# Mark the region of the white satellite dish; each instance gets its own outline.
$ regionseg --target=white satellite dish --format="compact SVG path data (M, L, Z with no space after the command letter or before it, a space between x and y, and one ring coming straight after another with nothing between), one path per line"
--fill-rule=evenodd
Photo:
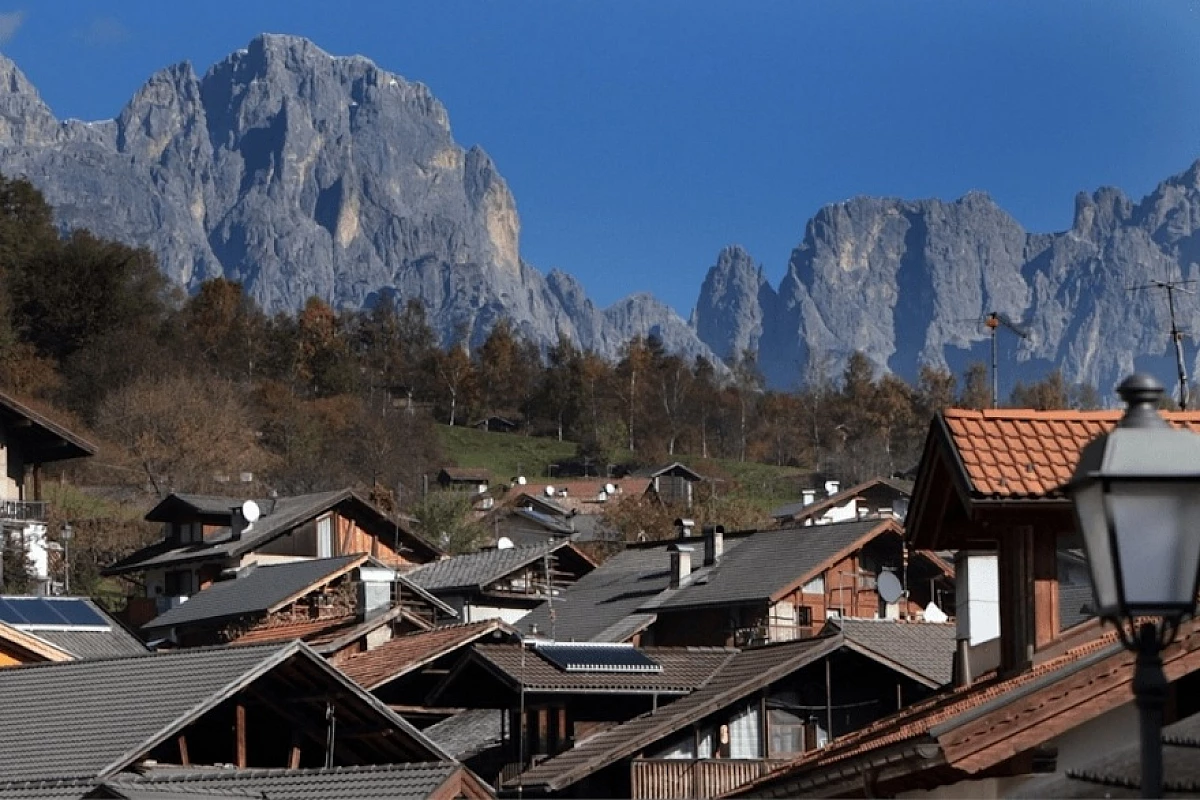
M878 593L885 603L891 604L896 602L903 596L903 587L899 579L894 572L884 571L877 576L876 587Z
M555 490L553 486L546 486L544 490L545 496L549 497L553 497L555 494Z
M497 543L497 549L500 550L510 549L514 547L514 543L510 538L506 537L500 537Z
M261 510L258 505L254 500L246 500L241 507L243 517L247 523L252 524L260 518L261 514Z
M526 485L527 481L525 476L519 476L515 479L518 485Z
M618 488L612 483L606 483L604 487L605 492L610 495L616 494Z
M934 602L930 602L924 611L924 618L926 622L933 623L944 623L948 621L948 617Z

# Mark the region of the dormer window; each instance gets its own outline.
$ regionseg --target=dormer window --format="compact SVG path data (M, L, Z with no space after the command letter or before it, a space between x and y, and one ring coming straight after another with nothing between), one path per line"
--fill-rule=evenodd
M189 544L202 541L203 533L203 527L201 523L195 522L185 522L181 523L173 523L174 537L180 544Z

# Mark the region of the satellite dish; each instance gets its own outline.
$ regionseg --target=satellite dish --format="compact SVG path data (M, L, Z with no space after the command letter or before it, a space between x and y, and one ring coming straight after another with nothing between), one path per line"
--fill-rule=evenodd
M924 611L924 618L926 622L933 623L944 623L948 621L948 617L934 602L930 602Z
M614 484L610 483L606 483L604 487L605 492L610 495L617 493L617 488Z
M501 536L497 542L497 550L503 550L510 549L514 547L514 543L510 538Z
M544 490L545 496L549 497L553 497L555 493L555 490L553 486L546 486Z
M241 505L242 514L247 523L251 524L258 520L261 515L261 511L257 503L253 500L247 500Z
M885 603L891 604L896 602L903 596L903 587L899 579L894 572L884 571L877 576L876 587L878 593Z
M520 485L525 485L527 482L525 476L518 476L516 480L517 484Z

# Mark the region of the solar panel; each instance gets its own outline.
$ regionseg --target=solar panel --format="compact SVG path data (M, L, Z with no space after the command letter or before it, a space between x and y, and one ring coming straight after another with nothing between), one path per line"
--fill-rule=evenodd
M568 672L661 673L662 666L631 645L604 643L537 643L536 652L552 664Z
M109 630L110 626L106 619L81 598L14 597L0 598L0 620L15 627L34 630L43 629L70 629Z

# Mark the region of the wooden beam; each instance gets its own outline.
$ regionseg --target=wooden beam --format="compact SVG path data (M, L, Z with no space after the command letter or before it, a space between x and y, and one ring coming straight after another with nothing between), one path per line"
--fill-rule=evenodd
M240 702L235 705L235 763L237 767L244 768L247 766L246 743L246 708L244 703Z
M1041 649L1056 640L1059 636L1060 622L1057 551L1057 537L1052 529L1042 527L1034 530L1032 542L1033 546L1032 560L1033 572L1033 611L1034 643L1035 649Z
M180 764L185 767L190 765L186 736L185 734L180 734L177 739L180 756Z
M294 770L299 768L301 759L301 754L300 737L297 732L293 732L291 738L291 743L288 761L288 768Z

